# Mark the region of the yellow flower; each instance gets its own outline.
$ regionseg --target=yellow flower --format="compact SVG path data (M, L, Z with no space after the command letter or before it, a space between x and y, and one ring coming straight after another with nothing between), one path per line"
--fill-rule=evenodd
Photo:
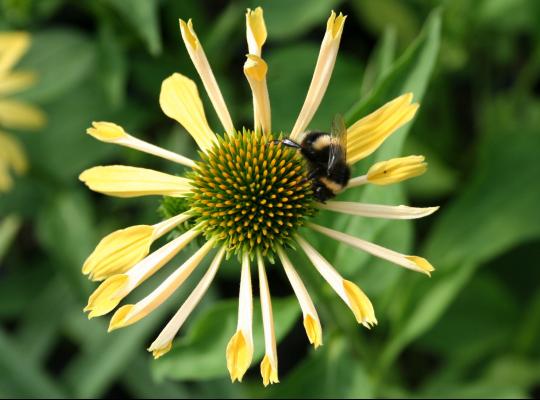
M26 89L33 85L36 79L35 74L24 71L12 71L14 66L27 50L30 44L30 35L25 32L0 32L0 128L5 129L39 129L45 124L45 116L40 110L29 104L20 101L9 99L9 96ZM13 183L10 174L11 169L18 174L24 173L27 168L27 161L23 150L18 141L4 131L0 130L0 192L6 192L11 188Z
M164 221L153 225L139 225L114 232L102 240L83 266L83 272L93 280L104 280L90 297L86 310L92 318L110 312L130 293L167 263L196 237L202 237L204 244L147 296L135 303L122 305L112 316L108 330L118 329L137 322L162 304L187 280L203 259L213 253L210 266L199 283L148 349L157 358L169 352L175 337L212 282L225 255L236 254L241 261L237 327L224 351L231 381L241 381L252 362L254 351L252 326L253 310L251 264L256 259L264 335L265 351L260 370L264 386L278 382L278 360L270 291L266 273L265 259L275 256L280 260L303 314L303 324L309 341L316 348L323 344L323 333L316 308L301 278L287 253L294 248L300 248L322 277L350 309L358 323L368 328L377 324L373 306L366 294L354 283L344 278L298 231L301 226L409 269L429 275L434 269L425 259L397 252L308 221L315 213L327 211L374 218L407 219L419 218L435 212L438 207L420 208L336 201L316 202L307 164L299 151L279 144L284 135L274 135L271 124L271 109L266 80L268 67L262 56L262 48L268 36L261 8L246 13L246 33L249 53L243 70L252 91L254 111L253 129L236 130L192 22L179 21L182 38L222 125L221 136L209 126L196 85L191 79L176 72L163 82L159 99L163 112L183 126L200 148L200 159L196 161L137 139L118 125L108 122L97 122L86 132L101 141L129 147L181 164L191 170L183 177L146 169L119 165L94 167L82 173L79 178L92 190L118 197L163 195L163 207L170 214ZM419 105L412 103L412 94L404 94L348 127L347 154L351 164L372 153L390 135L413 117ZM301 141L325 93L335 63L346 17L331 12L312 80L303 106L289 136L290 140ZM415 176L425 170L424 158L410 157L376 164L364 175L351 179L346 189L367 183L388 184ZM153 242L182 224L183 233L156 250L149 250Z

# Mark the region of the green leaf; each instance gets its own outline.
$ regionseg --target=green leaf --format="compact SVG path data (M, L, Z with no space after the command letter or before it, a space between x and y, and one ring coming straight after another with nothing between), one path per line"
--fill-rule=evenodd
M170 352L153 363L155 379L161 380L165 378L203 380L227 376L228 372L225 355L227 344L234 333L236 328L238 304L237 300L229 300L216 303L202 312L190 328L186 336L179 340ZM297 322L300 311L296 298L273 299L272 303L275 323L276 342L279 342L290 330L295 322ZM264 346L262 322L260 315L255 305L253 323L254 345L254 354L252 366L262 359L264 352ZM253 304L258 304L257 298Z
M118 39L111 25L104 22L100 27L99 34L99 42L101 78L105 92L107 95L112 106L117 107L123 103L125 96L125 91L127 83L127 66L124 49Z
M364 75L361 88L361 96L363 97L367 95L369 91L379 84L381 80L389 71L395 58L396 48L396 30L390 26L385 29L382 37L379 41L368 62Z
M359 360L353 356L351 349L347 347L345 340L335 338L330 340L323 346L315 351L311 352L305 360L284 378L280 379L281 383L264 389L263 395L268 398L372 398L374 394L372 388L369 377L365 368Z
M125 19L145 42L149 50L152 55L157 55L161 53L162 47L161 39L159 31L159 23L158 12L159 2L156 0L132 0L128 1L122 0L107 0L110 5L118 11L121 16Z
M25 354L24 349L20 348L4 331L0 329L0 369L2 372L2 379L11 382L13 386L16 386L21 397L63 398L67 397L62 388L42 369L40 365L34 364Z
M49 102L62 96L70 91L91 73L96 61L96 49L94 44L83 34L75 30L65 29L51 29L32 35L32 45L29 51L19 64L19 69L36 73L38 81L36 85L16 96L22 99L40 103Z
M92 215L87 197L77 193L64 193L58 195L43 212L38 219L37 234L41 243L55 261L55 265L75 287L79 288L82 298L88 291L89 284L81 273L80 269L85 259L91 252L97 236L93 226ZM63 238L60 246L58 239Z
M409 3L398 0L354 0L352 5L361 24L373 32L378 35L382 33L386 27L390 25L395 27L400 42L407 42L412 39L419 29L419 25L417 17Z
M472 179L463 189L459 197L450 205L445 208L427 243L425 253L437 269L432 284L427 288L411 287L409 293L422 293L421 299L409 305L411 312L396 325L396 335L388 344L381 357L382 369L388 367L406 345L427 331L441 316L481 264L522 242L540 236L540 214L536 211L540 200L540 188L537 184L540 173L540 166L537 161L537 150L540 146L540 138L536 131L538 113L532 121L523 118L519 127L511 124L511 130L501 125L502 132L491 132L485 136L481 156ZM516 195L526 188L527 195ZM519 114L523 110L514 110Z

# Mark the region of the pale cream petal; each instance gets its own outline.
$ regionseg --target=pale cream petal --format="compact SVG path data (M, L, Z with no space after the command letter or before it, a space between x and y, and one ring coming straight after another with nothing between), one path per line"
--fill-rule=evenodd
M298 300L303 314L304 321L304 327L310 343L316 348L322 345L322 331L321 326L317 312L309 294L302 281L283 249L279 248L278 247L277 252L289 281Z
M26 130L24 129L29 129L33 130L42 128L46 123L46 116L40 109L36 107L23 102L12 100L0 100L0 126L8 128L19 129Z
M209 240L205 244L153 291L143 299L135 304L128 304L123 306L117 310L111 319L109 327L109 331L128 326L140 320L149 314L158 307L165 301L180 287L196 268L212 248L214 244L214 240Z
M406 205L392 206L352 202L328 201L327 202L318 204L319 208L346 214L360 216L376 218L397 219L412 219L421 218L430 215L439 209L439 207L425 207L421 208L404 206Z
M365 184L368 183L367 176L368 175L363 175L361 176L360 176L350 179L347 185L347 188L350 188L360 186Z
M427 163L424 162L424 156L407 156L379 162L373 165L369 170L367 174L367 179L369 183L380 185L386 185L400 182L423 174L427 169Z
M131 148L150 154L178 163L190 167L194 167L195 165L194 161L188 158L173 152L154 145L134 137L126 132L121 126L110 122L93 122L92 127L87 129L87 133L97 139L104 142L117 144L123 146Z
M213 106L226 132L232 135L235 131L228 109L206 56L202 46L193 28L191 19L186 23L180 19L180 28L182 37L190 57L201 79Z
M261 364L261 374L263 378L263 382L264 386L279 382L278 375L278 367L277 350L273 316L270 292L263 259L260 253L258 253L257 257L259 280L259 287L264 334L265 344L265 355Z
M87 305L84 311L90 311L89 318L100 316L112 311L120 302L126 296L143 282L155 273L181 251L188 244L201 233L200 230L193 228L144 258L131 268L127 272L110 276L98 287L90 297Z
M12 72L0 77L0 95L5 96L22 91L26 89L35 84L36 80L36 74L29 72Z
M369 328L373 325L377 324L372 304L364 293L353 283L343 279L330 263L319 253L304 239L297 234L295 238L314 266L328 283L349 307L353 312L358 322Z
M83 274L88 275L90 279L100 281L116 274L124 273L141 260L148 254L152 242L156 240L190 218L189 213L183 213L152 226L148 225L140 225L118 230L108 235L101 240L95 249L86 260L82 269Z
M347 158L349 163L353 164L371 154L393 133L399 128L413 118L419 106L417 103L411 104L413 97L412 93L407 93L387 103L372 113L356 122L347 129Z
M246 34L248 46L248 52L261 58L262 48L267 38L267 31L264 19L263 10L261 7L257 7L255 10L247 9L246 16Z
M238 380L240 383L244 375L251 363L253 356L253 337L252 330L253 308L253 302L252 291L249 256L246 252L242 257L242 264L239 299L238 318L237 330L227 345L226 354L227 365L232 383Z
M91 168L83 172L79 177L91 190L112 196L121 197L134 197L150 195L160 195L176 197L185 197L191 190L190 180L180 177L148 169L119 165L112 166L100 166Z
M313 76L305 101L295 124L291 132L290 136L292 140L300 141L301 136L308 126L319 106L323 98L332 74L338 51L346 17L340 13L338 17L333 10L327 22L327 28L321 46L317 62Z
M423 273L429 276L435 270L428 261L420 257L405 255L364 240L318 225L312 223L308 223L307 226L316 231L324 234L334 239L345 243L362 250L375 256L386 260L411 270Z
M248 54L247 59L244 65L244 73L250 85L252 92L254 107L254 129L257 131L261 129L266 133L271 133L271 110L266 78L268 68L266 62L258 56L252 54Z
M206 151L213 146L217 140L215 134L208 125L204 111L203 105L196 86L194 82L188 78L178 73L175 73L163 81L160 94L160 106L165 114L178 122L187 130L197 143L201 150Z
M171 349L173 340L183 325L186 320L203 297L214 278L225 254L225 247L222 247L217 254L209 268L201 280L185 301L177 312L161 332L148 349L156 359L160 357Z
M31 40L30 35L26 32L18 31L20 32L4 32L0 33L0 75L2 75L11 69L18 61L27 50L30 45Z

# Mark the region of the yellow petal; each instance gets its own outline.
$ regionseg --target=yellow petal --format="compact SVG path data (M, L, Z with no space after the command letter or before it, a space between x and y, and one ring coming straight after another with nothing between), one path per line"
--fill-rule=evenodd
M128 304L121 307L115 312L111 318L109 325L108 332L110 332L116 329L126 326L125 322L127 317L132 310L134 306L133 304Z
M244 65L244 72L252 90L254 109L254 124L255 130L262 128L263 132L271 133L271 112L269 96L267 87L266 78L268 68L266 62L258 56L251 54L249 54Z
M128 283L128 277L124 274L119 274L110 277L100 284L100 285L92 294L89 299L84 311L90 311L88 318L92 318L104 315L113 310L120 302L126 294L124 289Z
M191 19L186 23L180 19L180 28L182 37L189 55L201 79L212 104L226 132L230 134L234 133L234 126L220 89L204 51L202 46L194 30Z
M212 248L216 240L210 239L186 261L163 281L159 286L144 298L133 305L126 305L117 310L110 321L109 331L124 327L135 323L144 318L152 312L171 296L186 280L197 267Z
M232 382L238 381L241 382L243 377L250 365L253 355L253 350L251 346L249 346L241 330L238 330L233 336L228 343L226 353L227 366Z
M377 324L373 307L369 299L359 287L352 282L343 279L343 285L345 293L349 301L349 305L353 312L358 323L360 323L369 328L373 325Z
M311 121L323 98L329 83L335 63L346 18L341 13L336 18L336 14L332 11L327 23L327 28L321 46L314 73L304 103L290 135L291 139L295 140L299 140Z
M186 195L192 190L188 179L171 175L148 169L118 165L114 166L103 166L91 168L83 172L79 178L82 181L92 190L112 196L121 197L135 197L149 195L162 195L176 197L182 197Z
M427 169L427 163L424 162L424 156L409 156L407 157L395 158L390 160L379 162L373 165L369 170L367 174L367 178L368 182L379 185L386 185L403 181L423 174Z
M136 138L127 133L121 126L110 122L93 122L92 127L87 129L88 134L101 141L109 143L113 143L141 151L150 154L191 167L195 166L193 160L157 146L151 144Z
M90 274L90 278L94 280L101 280L111 275L125 272L148 254L153 239L154 227L147 225L139 225L116 231L103 238L84 263L82 270L83 274Z
M312 345L313 345L315 349L322 345L322 332L319 320L318 319L314 319L311 315L307 314L303 320L303 324L309 340Z
M180 123L190 134L197 143L201 150L205 151L212 147L216 141L216 137L214 133L208 125L201 100L196 86L194 82L181 74L176 73L163 81L160 96L160 104L163 111L166 115Z
M269 385L267 384L279 383L277 367L272 363L268 355L265 355L260 365L261 375L263 379L263 383L265 387Z
M186 320L200 301L207 290L217 271L225 254L226 248L222 247L217 254L209 268L201 280L176 313L147 350L153 353L155 358L159 357L169 350L172 344L174 338L183 325Z
M0 103L0 125L8 128L19 129L38 129L43 127L46 122L46 115L38 108L23 102L12 100L2 100Z
M29 72L13 72L0 77L0 95L4 96L18 92L22 91L33 85L36 81L36 74Z
M347 129L347 157L349 162L353 164L361 159L366 157L372 153L393 133L399 128L413 118L418 108L418 104L411 104L413 97L412 93L407 93L387 103L372 113L356 122Z
M417 256L405 256L406 259L414 263L418 267L421 272L423 272L429 276L431 276L431 272L435 271L435 268L424 258Z
M247 9L246 16L246 33L249 53L254 55L261 56L262 47L267 39L267 32L265 23L264 19L263 10L261 7L257 7L255 10Z
M172 347L172 341L169 342L164 346L160 348L155 348L157 349L152 350L152 354L155 360L159 358L170 351Z
M6 170L11 168L19 174L23 173L27 170L28 166L26 157L21 145L15 138L7 134L0 132L0 164L5 165Z
M113 142L119 139L128 137L128 135L122 127L116 124L109 122L93 122L92 127L87 129L87 133L97 139L104 142Z
M5 192L7 192L11 190L13 186L13 181L8 170L6 166L0 162L0 193Z
M30 44L30 35L26 32L4 32L0 34L0 76L12 68L27 50Z

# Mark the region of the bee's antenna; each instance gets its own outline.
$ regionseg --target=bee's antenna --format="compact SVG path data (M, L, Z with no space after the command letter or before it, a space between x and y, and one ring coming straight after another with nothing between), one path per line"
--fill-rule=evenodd
M278 140L274 140L273 143L278 144L276 143L280 143L288 147L289 147L297 149L301 149L301 145L295 142L290 139L286 138L287 139Z

